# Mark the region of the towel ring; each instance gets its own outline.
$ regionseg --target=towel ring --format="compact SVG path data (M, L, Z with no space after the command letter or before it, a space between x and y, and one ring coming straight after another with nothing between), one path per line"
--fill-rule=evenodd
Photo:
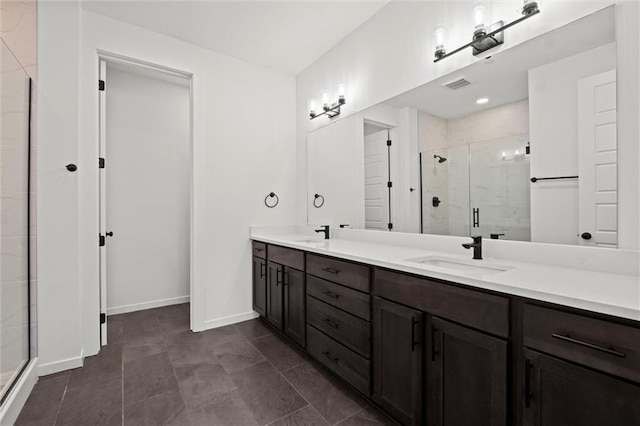
M265 198L264 200L264 204L269 208L273 208L277 206L279 202L279 198L274 192L270 192ZM275 203L274 203L270 205L268 202L269 197L270 198L275 198Z
M323 206L325 201L324 197L323 196L319 194L315 194L314 197L313 203L314 207L319 208ZM318 200L321 199L320 201Z

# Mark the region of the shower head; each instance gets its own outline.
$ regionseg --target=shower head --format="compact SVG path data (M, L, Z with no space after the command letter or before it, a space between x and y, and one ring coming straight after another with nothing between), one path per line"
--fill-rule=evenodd
M448 160L446 159L448 158L443 157L439 155L435 155L434 153L434 158L438 158L438 163L443 163Z

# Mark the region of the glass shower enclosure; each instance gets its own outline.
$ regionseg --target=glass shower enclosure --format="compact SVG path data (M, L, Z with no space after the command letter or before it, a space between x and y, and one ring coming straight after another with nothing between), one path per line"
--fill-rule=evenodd
M30 312L30 215L30 126L31 80L25 71L2 40L0 47L0 310L0 401L4 401L11 389L30 360L31 321Z

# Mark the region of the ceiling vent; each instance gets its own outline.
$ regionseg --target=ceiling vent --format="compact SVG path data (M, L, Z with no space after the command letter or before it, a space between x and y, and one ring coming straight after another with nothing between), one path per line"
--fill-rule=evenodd
M470 82L463 77L459 77L461 78L458 78L443 84L443 86L453 90L456 90L467 86L471 84Z

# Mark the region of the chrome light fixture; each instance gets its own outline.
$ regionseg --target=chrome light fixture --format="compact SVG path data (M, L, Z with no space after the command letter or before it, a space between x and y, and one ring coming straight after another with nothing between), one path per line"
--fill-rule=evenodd
M436 41L435 56L434 62L438 62L443 59L461 51L469 47L472 47L474 57L486 51L504 43L504 31L509 28L541 12L540 11L538 1L532 0L524 0L520 18L506 24L501 19L487 27L485 22L487 18L487 9L485 5L481 3L476 3L473 8L472 19L474 27L472 39L470 42L448 53L444 50L444 29L440 26L436 27L434 37Z
M328 91L323 91L321 95L321 103L323 112L319 113L317 111L316 103L315 99L310 99L308 103L310 120L324 115L333 118L340 114L340 109L342 105L346 104L345 94L347 89L343 83L338 83L338 98L336 102L330 104L330 97Z

